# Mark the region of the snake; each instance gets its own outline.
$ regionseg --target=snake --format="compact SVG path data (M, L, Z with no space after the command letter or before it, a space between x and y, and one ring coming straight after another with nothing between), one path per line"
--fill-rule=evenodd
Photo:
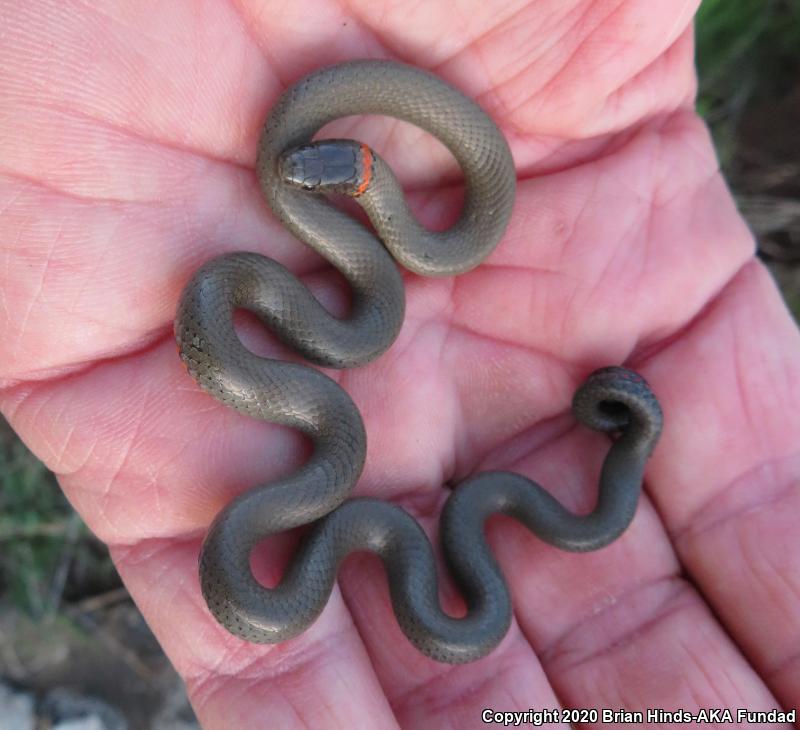
M461 618L448 615L440 606L435 552L421 527L409 513L388 501L368 497L347 499L364 467L367 444L364 422L351 397L331 378L310 365L257 356L242 344L232 325L235 310L251 311L273 334L314 365L336 368L355 368L378 358L396 339L404 318L405 294L399 266L416 275L447 277L473 270L496 248L510 220L517 179L509 145L495 124L476 102L428 71L384 60L357 60L317 69L288 88L270 111L257 146L256 175L267 204L282 225L341 272L352 290L348 315L334 317L293 273L276 261L255 251L235 251L210 260L195 272L180 295L174 329L181 360L202 389L226 405L252 417L299 430L314 446L309 459L292 473L243 491L219 512L206 533L199 555L200 589L211 615L230 633L252 643L281 643L299 635L319 617L331 594L341 562L353 551L375 552L385 565L393 609L399 626L414 646L435 661L456 664L475 660L491 652L507 633L513 612L509 589L483 533L487 517L500 512L519 520L536 536L560 549L579 552L599 549L619 537L634 517L646 463L658 439L663 421L658 401L646 381L632 370L613 365L593 372L576 391L571 407L579 423L612 435L612 444L601 469L596 507L590 514L574 515L541 486L519 474L498 471L475 474L453 490L443 509L439 531L445 559L464 597L467 611ZM324 125L343 116L377 114L409 122L439 139L455 157L464 175L464 200L459 219L446 231L430 231L416 220L390 167L371 147L354 140L313 140ZM276 587L268 588L255 579L250 564L251 552L264 537L313 523ZM364 209L373 230L333 203L331 194L347 194Z

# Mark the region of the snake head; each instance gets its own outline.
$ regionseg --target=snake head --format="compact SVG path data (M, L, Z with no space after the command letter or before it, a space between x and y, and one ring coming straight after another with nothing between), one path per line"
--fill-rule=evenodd
M337 139L314 142L291 149L281 155L278 162L280 176L284 183L294 187L313 192L324 193L340 193L355 197L364 192L371 178L373 155L368 147L355 141Z

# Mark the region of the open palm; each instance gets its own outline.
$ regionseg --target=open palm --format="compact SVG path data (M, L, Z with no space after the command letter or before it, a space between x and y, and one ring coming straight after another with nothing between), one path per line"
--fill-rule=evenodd
M92 529L108 543L124 581L189 688L198 715L207 728L314 727L480 727L483 708L772 708L800 703L800 538L795 528L800 502L800 339L766 271L753 259L753 243L720 177L707 131L693 113L692 3L654 3L649 0L381 3L219 1L22 3L5 0L0 51L0 250L2 254L2 410L32 449L48 464ZM315 67L355 57L391 57L429 68L483 104L508 137L520 178L511 227L495 253L479 269L455 279L427 280L407 275L407 317L399 340L370 367L334 375L361 408L369 439L367 467L356 491L401 503L434 535L447 486L488 467L516 470L542 483L573 510L590 508L607 440L575 424L568 407L574 387L595 367L623 363L645 374L664 406L665 431L647 470L646 497L624 538L598 553L574 556L546 546L508 518L492 518L487 534L512 587L516 615L508 636L493 654L469 666L435 664L412 648L395 624L380 563L372 556L349 557L327 609L307 634L279 646L254 646L232 637L214 623L200 596L196 556L209 521L238 492L290 470L308 455L298 434L239 416L201 392L179 363L171 331L179 291L200 263L224 251L256 249L298 272L327 307L342 313L347 297L340 279L277 225L261 199L253 170L260 124L284 87ZM369 142L394 165L422 222L441 228L458 210L457 170L442 148L412 127L388 119L337 122L335 133ZM275 581L294 542L283 536L255 553L254 569L266 581ZM258 353L292 357L245 317L241 336ZM444 585L446 606L458 611L456 592Z

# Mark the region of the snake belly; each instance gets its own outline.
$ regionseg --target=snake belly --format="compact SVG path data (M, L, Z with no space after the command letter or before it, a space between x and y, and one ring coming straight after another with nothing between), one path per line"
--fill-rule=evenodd
M295 473L245 491L220 512L208 530L199 558L202 595L215 619L232 634L255 643L279 643L300 634L320 615L329 597L340 563L351 551L368 550L380 555L386 567L394 610L402 630L420 651L442 662L459 663L483 657L499 643L510 624L511 604L505 581L483 538L483 521L495 511L514 516L541 538L566 550L594 550L616 538L633 519L645 464L661 430L661 410L645 381L623 367L598 370L577 392L573 405L577 418L594 429L620 433L603 465L597 508L589 515L574 516L538 485L516 474L497 472L478 475L458 488L447 502L441 523L445 556L467 600L467 616L453 619L440 608L433 550L418 523L401 508L372 498L345 500L360 476L366 455L366 436L361 416L347 393L334 381L311 367L258 357L244 347L232 327L235 309L250 310L281 340L315 364L337 368L361 366L382 354L396 338L404 317L404 290L396 263L421 275L450 276L473 269L497 246L510 218L515 192L515 169L505 138L476 103L426 71L387 61L355 61L319 69L287 89L269 115L259 144L257 175L268 205L284 226L342 272L353 293L348 317L333 317L295 276L277 262L254 252L222 255L202 266L183 289L174 326L181 359L200 386L218 400L250 416L298 429L313 442L312 457ZM429 232L412 217L392 170L374 151L355 141L311 142L315 133L331 120L355 114L382 114L410 122L438 137L457 159L465 178L464 206L457 222L447 231ZM291 561L279 585L268 589L257 582L250 569L251 549L266 536L319 520ZM366 212L377 235L316 193L343 192L353 196Z

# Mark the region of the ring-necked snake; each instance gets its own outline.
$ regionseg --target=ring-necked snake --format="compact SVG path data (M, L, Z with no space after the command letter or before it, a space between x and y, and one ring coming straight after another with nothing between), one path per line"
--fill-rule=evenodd
M193 378L214 397L248 415L298 429L313 441L313 455L296 473L244 492L218 515L204 540L200 560L201 589L212 614L229 632L252 642L277 643L298 635L320 615L331 592L339 563L353 550L370 550L381 556L388 574L392 603L401 628L421 651L440 662L470 662L490 652L506 633L512 613L507 586L483 536L483 522L498 511L517 518L542 539L564 550L587 551L605 546L623 532L634 515L646 461L660 434L662 411L643 378L624 368L606 368L592 374L576 393L572 406L577 419L591 428L618 434L603 465L597 506L590 515L575 516L539 486L519 475L502 472L480 473L455 489L442 514L441 533L446 559L466 599L467 616L453 619L440 609L433 549L417 522L399 507L374 499L345 500L362 472L367 438L360 414L348 395L333 380L310 367L257 357L242 345L232 326L233 311L239 307L255 313L278 337L318 365L352 368L374 359L393 343L404 318L404 290L394 259L415 273L434 276L460 274L478 265L495 248L510 218L515 192L515 170L507 144L495 125L475 103L428 72L386 61L356 61L320 69L288 88L270 113L259 144L257 175L270 208L287 228L341 271L352 286L352 306L348 318L333 318L289 271L273 260L252 252L224 255L203 265L183 290L174 328L181 356ZM439 138L454 155L465 175L465 198L460 219L448 231L432 233L420 226L408 211L400 186L386 164L369 148L352 140L311 143L313 135L328 121L353 114L382 114L409 121ZM258 584L250 569L250 552L261 538L318 520L275 589ZM316 193L347 192L364 207L378 236Z

